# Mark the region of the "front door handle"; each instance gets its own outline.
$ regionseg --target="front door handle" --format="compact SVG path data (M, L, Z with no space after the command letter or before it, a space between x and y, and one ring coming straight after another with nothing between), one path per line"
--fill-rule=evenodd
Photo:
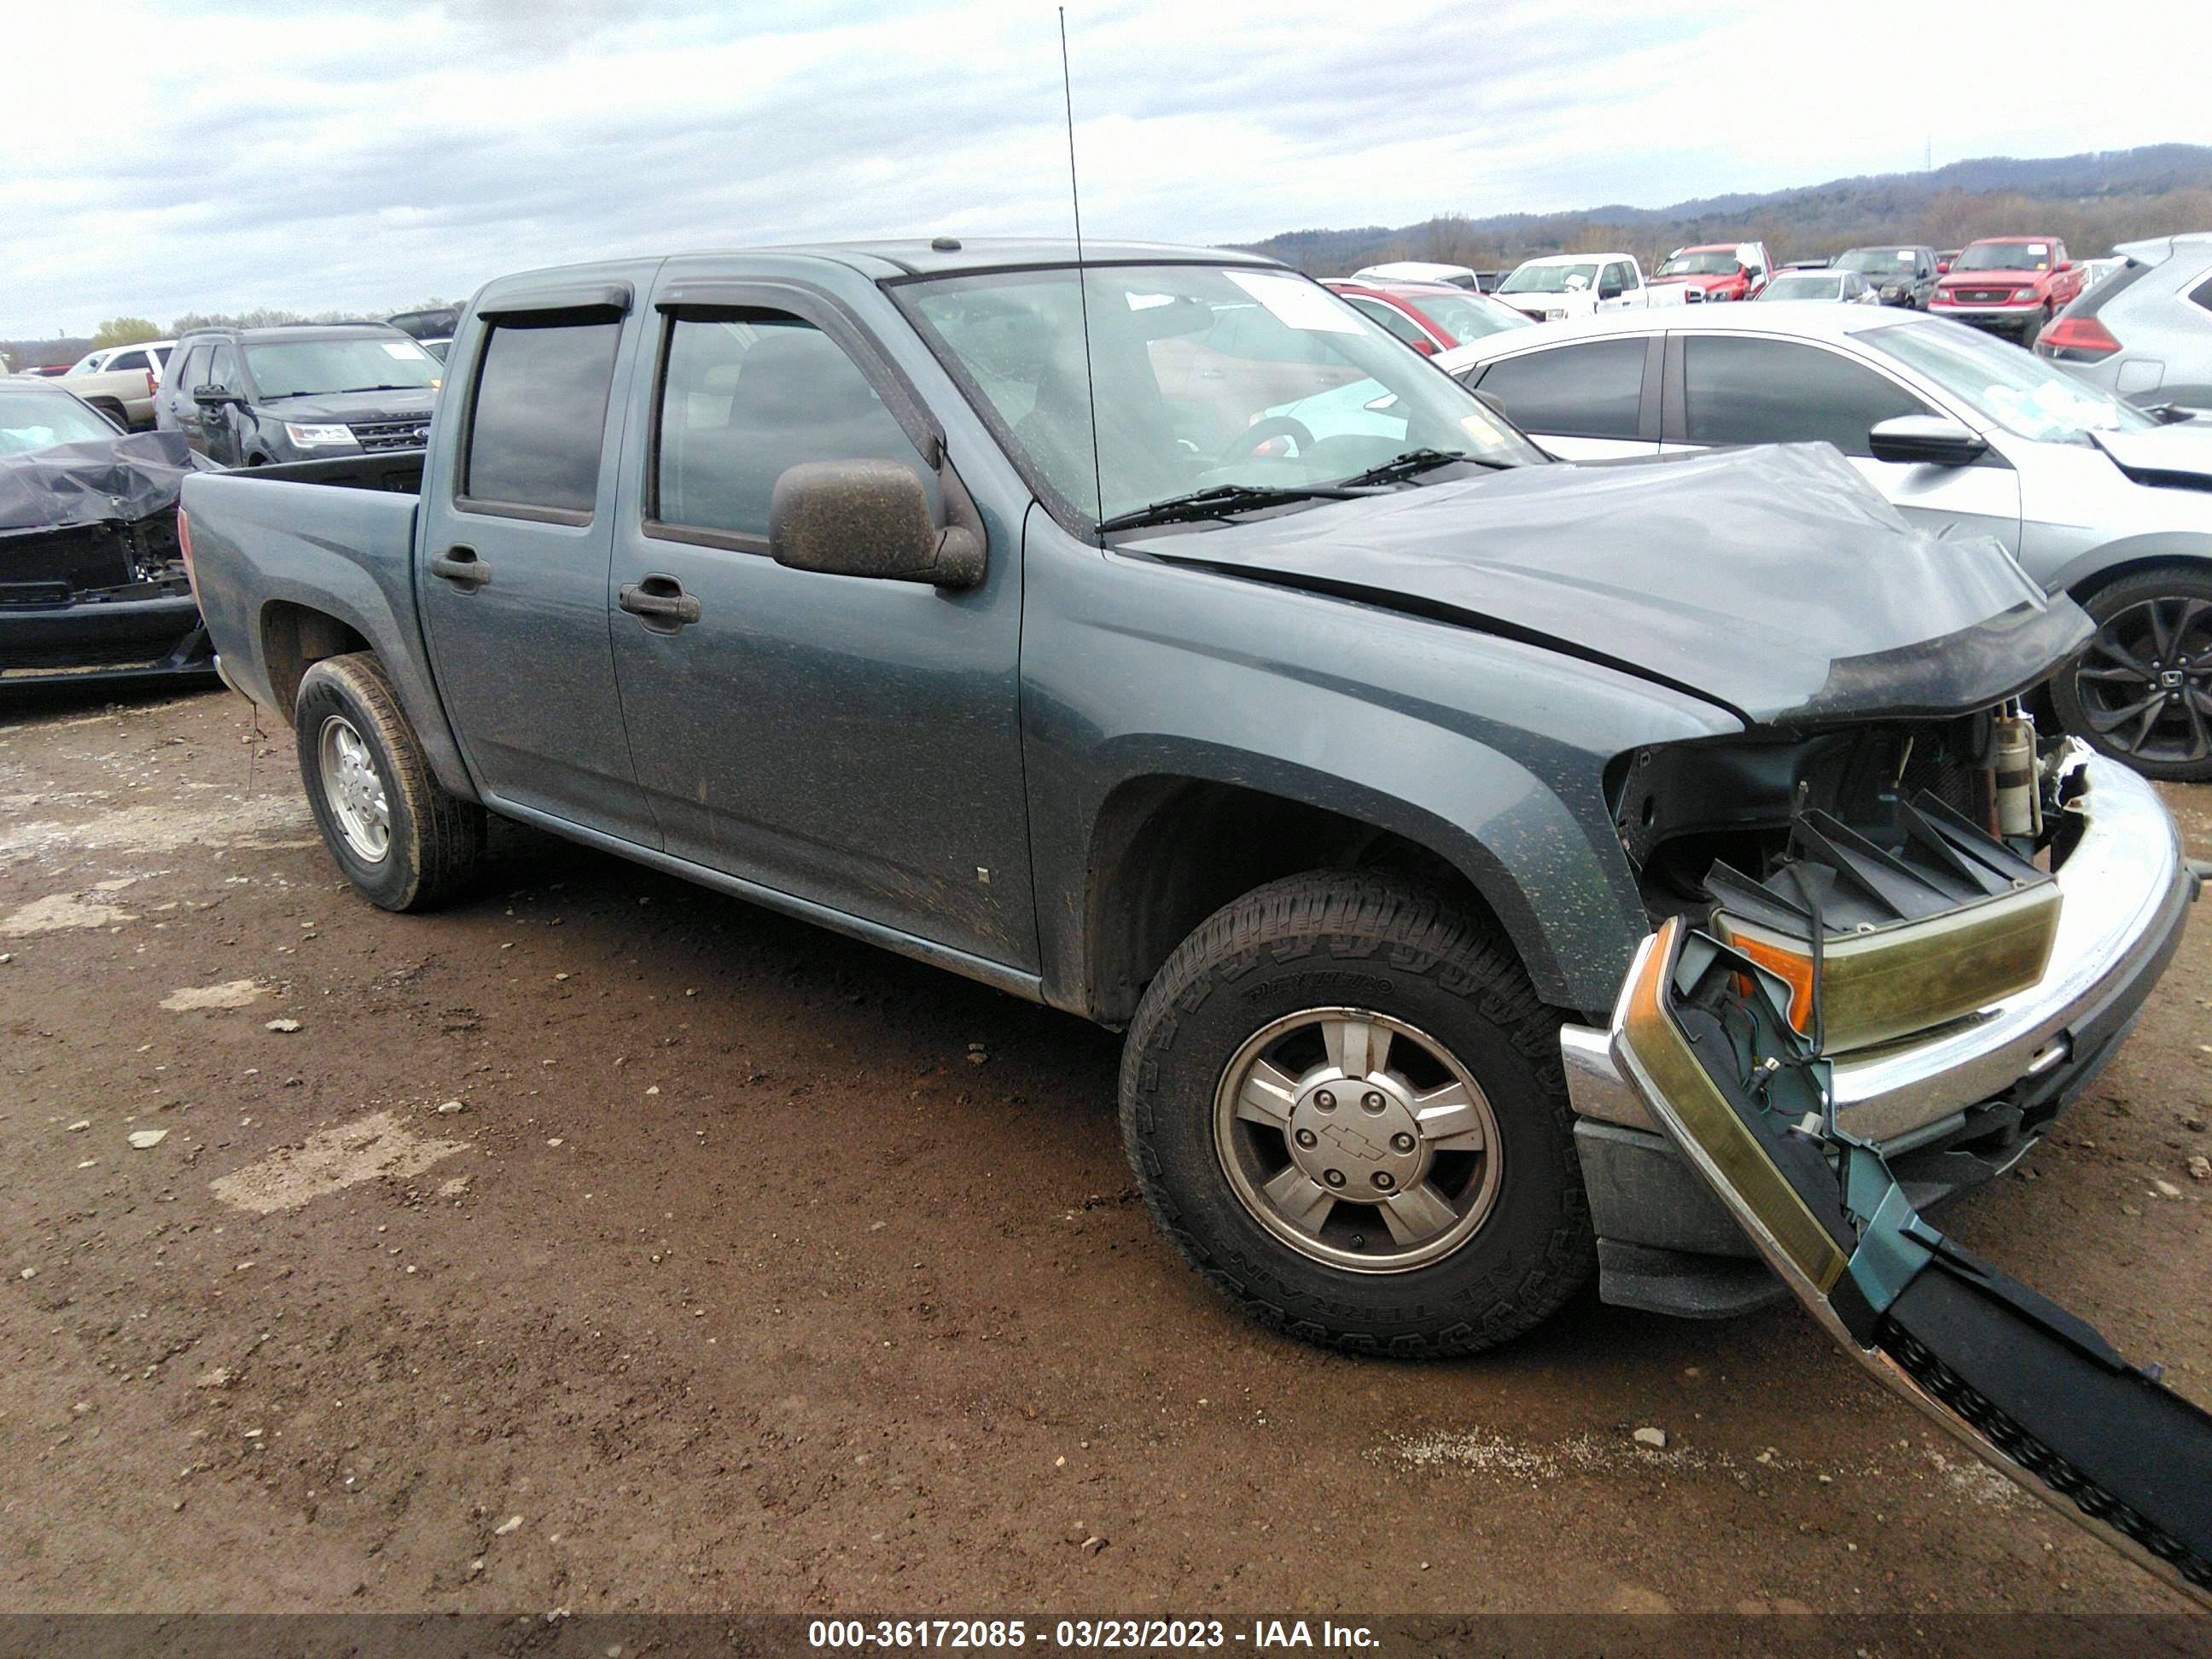
M472 592L488 584L491 579L490 567L470 547L457 545L430 559L429 568L434 575L450 583L464 592Z
M684 593L679 582L673 577L658 574L647 576L639 583L623 586L618 590L618 608L641 618L651 632L673 634L687 624L699 622L702 613L699 599Z

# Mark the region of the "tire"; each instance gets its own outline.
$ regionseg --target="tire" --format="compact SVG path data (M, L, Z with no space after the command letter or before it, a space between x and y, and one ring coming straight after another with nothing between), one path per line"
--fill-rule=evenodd
M1146 992L1127 1036L1120 1079L1124 1146L1158 1224L1206 1281L1264 1325L1328 1348L1404 1358L1442 1358L1487 1349L1527 1332L1563 1306L1593 1274L1595 1252L1558 1045L1560 1017L1543 1006L1507 945L1420 884L1380 874L1322 871L1266 885L1215 913L1177 949ZM1431 1125L1406 1122L1407 1099L1463 1074L1487 1121L1451 1111L1468 1133L1431 1139ZM1232 1103L1246 1093L1236 1081L1275 1060L1296 1100L1279 1124L1253 1120ZM1321 1010L1368 1014L1369 1042L1393 1026L1386 1066L1372 1072L1351 1057L1355 1040L1299 1024ZM1443 1199L1455 1219L1423 1233L1405 1218L1392 1224L1370 1188L1398 1170L1397 1203ZM1306 1200L1273 1197L1285 1183L1318 1193L1322 1177L1342 1177L1316 1232L1306 1236L1288 1218ZM1484 1152L1443 1151L1446 1139L1485 1143ZM1323 1083L1344 1082L1344 1100L1329 1103Z
M448 901L467 888L484 854L488 823L483 808L454 795L437 780L380 665L372 654L362 653L321 659L307 669L295 702L295 724L301 781L326 846L350 883L377 907L399 912L427 910Z
M102 399L92 402L90 406L113 422L119 429L127 434L132 429L126 412L121 405L110 400Z
M2046 307L2032 314L2023 325L2019 343L2024 349L2032 349L2051 318L2052 313L2050 307Z
M2100 630L2094 641L2051 681L2052 700L2063 727L2101 752L2155 780L2195 782L2212 781L2212 565L2160 565L2121 579L2082 597L2081 602Z

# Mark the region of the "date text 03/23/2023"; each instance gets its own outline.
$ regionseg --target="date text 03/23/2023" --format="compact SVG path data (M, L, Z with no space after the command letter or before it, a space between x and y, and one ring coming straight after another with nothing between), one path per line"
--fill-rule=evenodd
M1321 1650L1371 1650L1380 1646L1376 1634L1365 1625L1300 1619L1253 1619L1247 1620L1148 1619L1061 1619L1050 1621L1018 1619L819 1620L809 1621L808 1644L817 1650L1013 1650L1034 1645L1066 1650L1155 1650L1161 1649L1239 1649L1255 1654Z

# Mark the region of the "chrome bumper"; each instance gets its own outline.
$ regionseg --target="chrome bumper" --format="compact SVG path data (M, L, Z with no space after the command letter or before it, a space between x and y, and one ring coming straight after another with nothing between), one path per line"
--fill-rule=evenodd
M2037 985L1936 1032L1834 1058L1837 1122L1855 1137L1885 1143L1919 1139L2022 1079L2058 1069L2073 1057L2075 1029L2104 1010L2160 958L2196 887L2169 815L2149 785L2135 774L2077 745L2065 765L2081 768L2087 784L2068 809L2085 820L2081 837L2056 879L2064 896L2050 966ZM1583 1116L1656 1133L1658 1127L1613 1065L1605 1029L1571 1024L1562 1030L1561 1042L1571 1103Z

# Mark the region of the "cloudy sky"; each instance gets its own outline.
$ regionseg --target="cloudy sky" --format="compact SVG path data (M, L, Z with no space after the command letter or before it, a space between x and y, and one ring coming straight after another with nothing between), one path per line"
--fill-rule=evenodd
M0 337L88 331L103 317L249 307L392 309L432 295L459 298L500 271L617 252L937 231L1064 233L1069 224L1055 8L1024 0L758 5L738 0L18 0L6 19L7 143L0 148ZM1982 154L2050 155L2166 141L2212 142L2212 5L2185 0L1871 7L1857 0L1397 0L1391 5L1200 0L1152 6L1076 0L1069 18L1086 232L1209 242L1255 239L1283 229L1675 199L1917 167L1931 137L1938 161Z

